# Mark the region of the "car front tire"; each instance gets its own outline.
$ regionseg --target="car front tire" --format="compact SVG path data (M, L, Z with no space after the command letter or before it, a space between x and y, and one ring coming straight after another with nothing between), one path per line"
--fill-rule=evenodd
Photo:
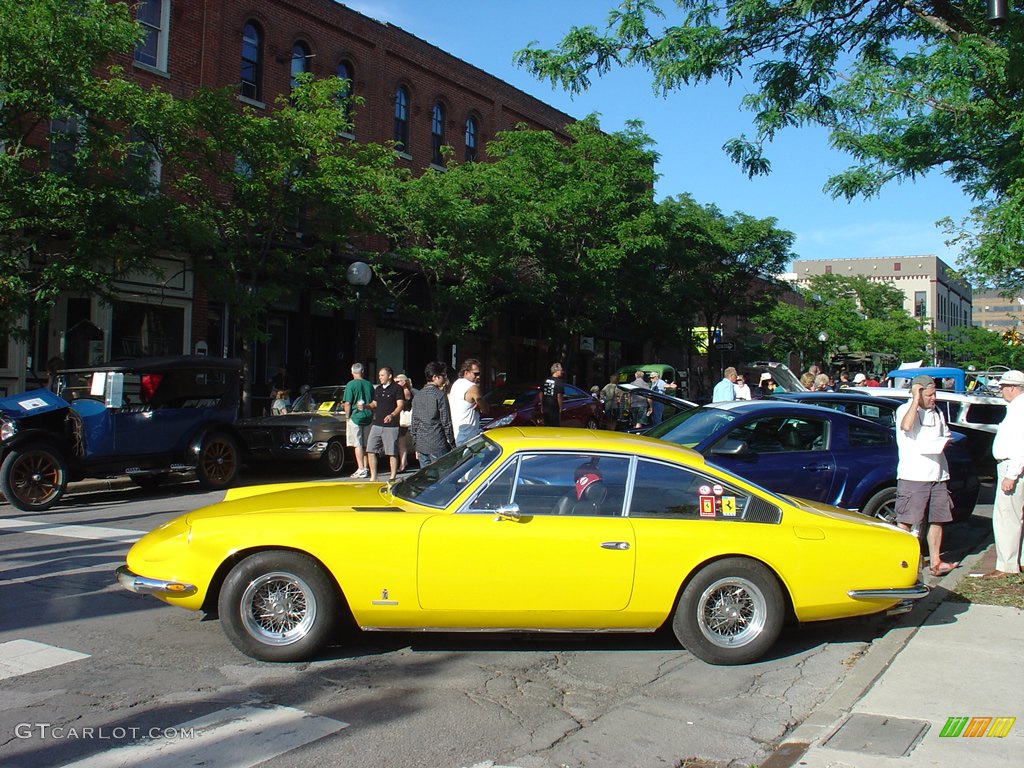
M685 588L679 600L672 622L673 631L682 645L698 658L713 665L736 665L752 662L764 655L778 638L784 622L785 602L781 587L772 572L761 563L743 558L728 558L710 564L699 571Z
M202 486L209 490L221 490L230 486L237 476L240 466L240 451L237 443L230 435L223 433L215 433L210 435L203 441L196 469L197 478Z
M66 462L59 452L44 446L26 446L11 449L0 467L0 487L8 501L17 509L28 512L44 511L52 507L65 493L68 476Z
M230 571L222 587L218 601L218 612L226 636L239 651L255 659L274 662L295 662L309 659L327 643L338 623L340 602L336 586L321 566L310 557L296 552L266 551L246 557Z
M345 448L343 443L339 440L333 440L328 443L323 454L318 461L318 469L321 475L326 476L336 476L342 473L345 463Z

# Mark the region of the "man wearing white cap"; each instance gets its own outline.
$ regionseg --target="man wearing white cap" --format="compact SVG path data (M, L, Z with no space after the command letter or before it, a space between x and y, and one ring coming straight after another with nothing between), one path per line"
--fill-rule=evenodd
M853 381L853 386L865 386L867 379L866 375L862 371L855 374Z
M1024 398L1019 397L1024 390L1024 373L1018 370L1011 370L1000 376L999 385L1002 396L1007 403L1006 415L997 430L992 447L993 456L996 460L998 485L993 510L993 530L996 554L995 570L985 574L982 578L998 578L1021 573L1021 549L1024 526L1024 484L1020 477L1024 471Z
M945 562L941 561L942 525L952 521L952 503L947 485L949 475L947 462L943 452L952 435L942 412L936 406L936 384L928 375L918 375L911 380L911 401L901 405L895 412L898 454L896 511L899 527L909 531L923 525L926 519L930 525L927 534L930 571L933 576L944 576L958 566L959 562Z

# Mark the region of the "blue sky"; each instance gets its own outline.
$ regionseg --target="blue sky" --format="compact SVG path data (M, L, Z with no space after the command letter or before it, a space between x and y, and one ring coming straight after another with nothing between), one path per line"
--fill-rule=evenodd
M352 0L344 4L372 18L392 23L577 118L598 112L603 130L616 132L631 118L642 121L659 154L657 197L689 193L700 203L713 203L726 213L738 211L759 217L775 217L780 227L796 233L794 252L801 258L888 257L932 254L955 266L957 253L944 244L944 234L934 223L946 215L958 221L970 209L970 201L948 179L934 173L914 183L888 186L877 199L852 201L834 200L821 191L828 175L850 166L850 158L829 148L825 131L818 129L785 130L766 151L774 169L770 176L750 180L726 157L721 145L742 133L753 135L751 115L738 107L750 84L744 80L687 88L663 98L652 93L649 74L640 69L614 71L592 83L590 90L573 98L512 64L513 52L535 40L543 47L553 47L571 26L590 24L602 29L614 0Z

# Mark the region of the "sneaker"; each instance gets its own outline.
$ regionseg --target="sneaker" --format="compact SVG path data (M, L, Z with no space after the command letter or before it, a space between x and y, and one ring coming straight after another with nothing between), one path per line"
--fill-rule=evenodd
M358 469L350 476L353 478L365 478L369 477L369 469Z

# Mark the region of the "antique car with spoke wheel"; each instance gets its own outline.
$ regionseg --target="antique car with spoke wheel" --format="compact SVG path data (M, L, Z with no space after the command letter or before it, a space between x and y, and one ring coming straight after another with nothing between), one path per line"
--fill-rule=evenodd
M45 511L61 499L70 480L126 474L142 488L154 488L171 472L194 470L201 484L208 489L225 489L237 477L241 456L238 435L233 425L239 406L241 361L195 356L142 359L60 371L53 390L41 389L0 399L0 488L10 504L23 511Z
M116 578L126 589L219 618L225 634L240 651L256 659L284 662L307 660L335 642L341 625L365 630L652 632L669 626L688 651L711 664L751 663L769 652L788 621L809 622L906 610L929 590L919 580L919 547L913 535L845 510L773 493L705 462L695 451L640 436L582 429L514 427L487 431L414 474L394 483L291 483L228 490L223 502L185 514L149 533L132 547Z
M346 462L346 434L347 422L343 407L344 385L313 387L302 394L292 405L287 413L277 414L241 420L236 424L245 442L246 459L252 463L271 461L313 465L319 474L326 476L336 476L342 473Z

